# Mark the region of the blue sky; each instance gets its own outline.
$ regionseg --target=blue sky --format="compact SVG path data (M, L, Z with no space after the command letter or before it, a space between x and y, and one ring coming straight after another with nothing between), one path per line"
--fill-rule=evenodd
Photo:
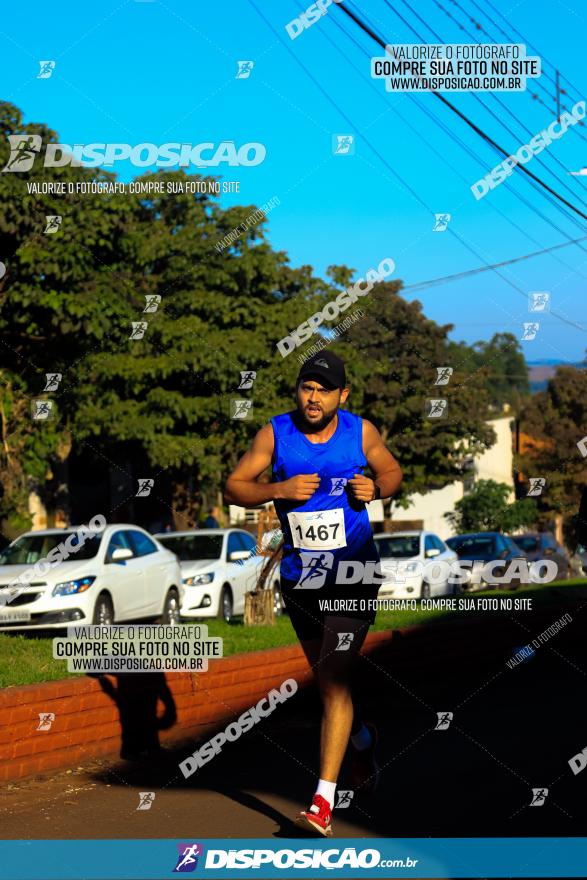
M4 98L21 107L26 121L46 122L65 143L112 142L263 142L267 159L258 167L219 169L225 179L242 181L240 195L222 195L222 204L261 204L276 194L281 202L268 217L272 245L289 253L293 267L310 263L319 274L331 263L350 265L360 274L391 256L405 285L528 254L585 235L584 221L554 207L518 173L478 202L468 188L500 161L495 152L432 95L411 96L387 93L381 81L369 79L369 56L384 54L333 4L318 22L291 41L284 26L307 7L291 0L253 0L274 31L248 0L206 4L160 0L149 2L108 0L99 4L13 4L0 26ZM393 5L427 42L437 42L431 28L446 42L475 42L459 26L459 22L481 41L491 42L476 23L502 42L497 25L513 37L513 26L545 57L542 79L527 81L548 107L525 94L499 93L500 107L488 93L477 94L496 119L470 93L446 96L511 153L555 119L553 89L554 63L575 88L566 100L570 107L581 98L586 12L578 2L496 2L506 21L492 12L486 0L442 0L451 20L434 0L421 0L417 5L395 0ZM455 324L452 338L473 342L504 330L521 337L522 323L531 319L525 295L531 291L551 291L552 314L541 315L537 339L522 344L527 359L581 359L587 347L584 283L587 276L587 242L504 269L502 278L491 272L417 293L426 314L438 322ZM587 124L555 142L526 166L585 212L587 178L567 174L587 165ZM356 9L391 43L420 42L384 0L363 1ZM352 133L357 141L354 156L334 156L331 136ZM450 232L432 233L434 212L451 213ZM36 79L39 60L56 59L54 76L47 80ZM236 79L237 60L252 60L255 66L249 79ZM133 179L136 169L116 165L122 181ZM394 173L426 203L421 205ZM354 37L357 47L338 25Z

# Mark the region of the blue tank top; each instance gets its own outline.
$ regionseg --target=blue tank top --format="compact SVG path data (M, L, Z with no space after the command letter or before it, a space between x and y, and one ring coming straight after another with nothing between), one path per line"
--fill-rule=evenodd
M281 414L271 419L274 436L273 481L280 482L297 475L318 473L321 483L311 498L306 501L276 499L274 503L284 536L281 576L298 581L304 567L304 554L315 556L324 550L332 554L332 575L326 577L326 582L334 583L337 563L342 560L379 561L365 504L352 498L346 486L347 481L357 474L362 474L367 464L362 445L362 418L339 408L337 430L325 443L312 443L303 432L298 429L293 419L296 411Z

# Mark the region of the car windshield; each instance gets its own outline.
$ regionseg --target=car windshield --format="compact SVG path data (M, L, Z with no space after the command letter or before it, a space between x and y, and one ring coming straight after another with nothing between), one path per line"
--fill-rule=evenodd
M74 535L69 552L64 548L63 559L67 561L84 560L94 558L97 554L101 539L101 535L94 535L79 542L76 532L65 531L59 533L22 536L7 547L0 554L0 565L30 565L46 558L50 551L66 541L70 535Z
M221 557L223 541L223 534L214 535L190 535L166 536L158 538L160 543L176 555L182 561L215 560Z
M532 536L517 536L513 539L518 546L519 547L526 552L532 552L538 549L538 539Z
M445 542L456 552L458 556L489 556L495 552L495 538L492 536L474 536L472 537L458 537L450 538Z
M392 536L376 539L376 545L379 551L380 556L384 558L408 558L418 555L420 542L419 535L413 536Z

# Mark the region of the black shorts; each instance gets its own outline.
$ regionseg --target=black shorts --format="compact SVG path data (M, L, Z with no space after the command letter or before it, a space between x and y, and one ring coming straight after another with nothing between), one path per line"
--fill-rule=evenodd
M317 589L293 589L298 582L281 577L281 593L285 607L289 614L292 625L300 641L323 638L326 618L338 617L363 621L368 627L374 622L377 608L376 600L380 584L327 585Z

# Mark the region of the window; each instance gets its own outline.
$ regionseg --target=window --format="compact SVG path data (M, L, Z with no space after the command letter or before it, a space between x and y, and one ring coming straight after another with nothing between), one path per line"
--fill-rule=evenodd
M227 552L227 560L230 561L230 555L234 552L242 551L247 549L242 541L240 533L236 532L231 532L228 537Z
M134 552L127 532L121 530L114 533L111 538L107 549L106 560L111 560L114 550L121 548L124 549L129 549L134 556Z
M439 550L440 553L444 553L447 549L445 544L438 536L432 535L431 537L434 547Z
M158 551L156 544L146 535L141 532L135 531L134 530L129 532L135 555L139 557L145 556L154 553Z
M426 535L424 542L424 555L426 556L430 550L436 549L431 535Z
M220 559L222 551L223 535L219 534L169 535L158 539L161 544L173 553L182 561L215 560Z
M57 533L22 536L17 539L0 553L0 565L31 565L46 558L50 551L66 542L74 532L70 531L64 531ZM101 541L101 535L97 534L78 541L77 537L71 541L72 545L68 554L64 547L64 558L75 560L86 560L96 557Z
M454 550L460 558L483 558L490 559L496 551L495 540L492 535L474 535L470 537L455 537L447 539L447 544Z
M418 535L400 536L395 536L390 534L389 537L377 538L375 542L381 558L408 558L418 556L420 549L420 539Z
M244 548L250 551L253 555L257 555L256 542L252 535L244 532L240 532L239 534L243 544Z
M527 535L529 536L516 536L514 539L515 542L524 552L529 553L535 552L538 548L538 541L536 537Z
M495 545L497 554L501 554L508 551L508 546L506 541L502 535L498 534L495 540Z

